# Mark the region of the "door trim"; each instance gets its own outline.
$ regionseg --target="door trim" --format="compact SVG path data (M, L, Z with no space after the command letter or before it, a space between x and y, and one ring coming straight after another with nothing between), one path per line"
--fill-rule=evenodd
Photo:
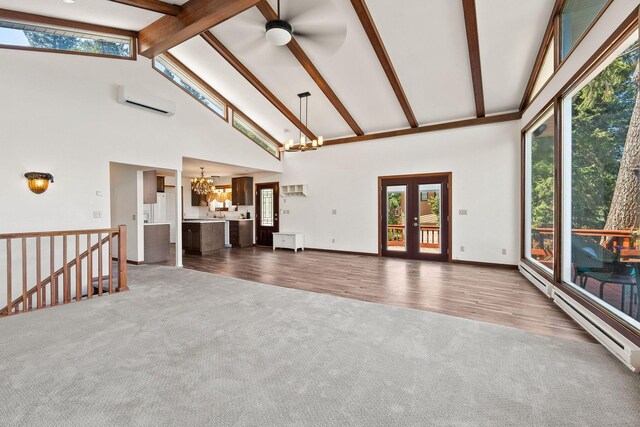
M447 182L447 186L449 219L449 225L447 235L449 246L449 250L447 256L447 262L452 263L452 239L453 221L452 198L452 189L453 185L452 176L452 172L440 172L438 173L408 174L404 175L398 175L378 176L378 219L377 223L378 235L378 256L382 257L382 250L383 240L382 231L383 209L382 186L382 181L388 179L422 178L446 178Z

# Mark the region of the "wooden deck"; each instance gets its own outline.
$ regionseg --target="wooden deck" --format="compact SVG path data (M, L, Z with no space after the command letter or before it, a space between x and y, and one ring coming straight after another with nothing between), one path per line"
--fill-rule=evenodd
M224 249L213 255L205 256L184 255L183 267L261 283L339 296L353 299L435 312L517 328L543 335L589 342L595 342L587 333L515 270L480 267L467 265L405 260L362 255L340 254L309 250L296 253L286 250L273 251L269 248L250 247L241 249Z

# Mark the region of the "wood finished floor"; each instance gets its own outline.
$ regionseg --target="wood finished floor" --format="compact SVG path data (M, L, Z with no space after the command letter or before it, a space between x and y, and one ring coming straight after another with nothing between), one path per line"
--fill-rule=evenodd
M273 251L269 248L226 249L209 256L184 255L183 264L185 268L228 276L260 283L334 295L358 300L435 312L517 328L543 335L589 342L596 342L585 331L515 270L474 266L323 252L309 250L297 253L287 250Z

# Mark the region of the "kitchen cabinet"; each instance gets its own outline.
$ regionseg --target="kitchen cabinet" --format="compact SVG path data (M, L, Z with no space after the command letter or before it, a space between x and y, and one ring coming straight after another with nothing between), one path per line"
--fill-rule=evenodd
M146 264L164 262L168 259L169 255L170 237L170 225L167 223L153 223L144 225L144 263Z
M240 177L236 178L232 178L232 205L239 205L248 206L253 205L253 177Z
M207 195L202 195L198 194L193 190L191 190L191 206L197 206L204 207L208 206L207 199Z
M163 176L157 176L157 190L155 190L159 193L164 193L165 191L165 177Z
M143 171L143 204L153 204L157 203L157 174L155 170L148 171Z
M212 253L225 247L225 221L194 221L192 222L182 222L182 229L183 249L187 254L207 255Z
M253 220L242 219L236 220L229 219L229 241L232 247L239 248L253 246Z

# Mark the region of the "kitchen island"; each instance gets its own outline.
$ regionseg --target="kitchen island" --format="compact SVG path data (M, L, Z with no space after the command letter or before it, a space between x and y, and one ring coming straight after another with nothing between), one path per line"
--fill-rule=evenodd
M227 226L225 220L217 220L185 220L182 224L182 243L183 249L187 254L207 255L215 252L225 247L225 233Z

